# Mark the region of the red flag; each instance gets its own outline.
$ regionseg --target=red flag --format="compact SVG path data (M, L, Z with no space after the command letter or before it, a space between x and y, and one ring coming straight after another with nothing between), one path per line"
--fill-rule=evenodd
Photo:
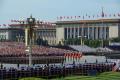
M83 15L83 19L84 21L84 17Z
M59 17L57 17L57 20L59 20Z
M14 22L14 20L11 20L11 22Z
M90 19L90 16L89 17Z
M119 18L120 16L120 14L118 13Z
M75 15L75 20L77 18Z
M69 19L69 16L67 16L67 19Z
M19 22L19 20L16 21Z
M93 19L95 16L96 15L93 15Z
M107 17L107 14L105 14L105 17Z
M60 16L60 20L64 17Z
M3 24L3 26L6 26L6 24Z
M109 17L111 17L111 14L109 14Z
M64 20L66 17L67 16L64 16Z
M80 18L80 16L77 17Z
M7 25L10 26L10 24Z
M14 22L17 22L17 20L14 20Z
M113 16L116 17L115 13Z
M99 15L96 16L99 17Z
M102 12L101 17L104 17L105 15L102 7Z

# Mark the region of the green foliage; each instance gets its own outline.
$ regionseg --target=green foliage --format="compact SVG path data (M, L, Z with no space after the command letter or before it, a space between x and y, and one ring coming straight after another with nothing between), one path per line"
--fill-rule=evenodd
M31 77L29 78L23 78L18 80L44 80L46 79L36 78Z
M98 47L102 45L102 41L103 42L103 46L105 46L109 45L109 41L107 40L102 40L104 41L100 40L93 40L87 39L83 39L84 45L86 45L92 47ZM73 38L75 39L71 38L69 39L68 39L64 41L63 41L65 45L80 45L81 43L81 39L79 38Z
M115 42L120 42L120 38L118 37L119 38L114 38L110 41Z
M39 37L36 41L37 45L42 45L47 46L48 45L48 41L46 40L44 40L40 38Z
M99 74L101 75L95 76L71 76L63 78L62 78L48 79L51 80L120 80L120 72L105 72L103 73ZM46 79L36 78L25 78L21 79L18 80L44 80Z

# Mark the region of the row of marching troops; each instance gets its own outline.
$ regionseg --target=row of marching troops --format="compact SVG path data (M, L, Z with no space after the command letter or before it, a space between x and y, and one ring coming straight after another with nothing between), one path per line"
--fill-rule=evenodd
M80 60L82 58L83 54L79 52L77 53L65 53L64 56L65 59L72 60L72 59L75 60Z
M72 67L67 67L64 65L65 66L51 65L47 66L49 65L42 66L32 67L27 67L23 68L23 67L19 69L13 68L6 69L8 68L6 68L0 69L0 78L1 80L6 79L16 79L24 77L58 77L72 75L77 75L75 74L84 75L89 75L96 74L104 72L112 71L112 69L114 66L114 64L112 63L107 63L109 64L104 63L98 64L93 64L90 63L86 64L81 64L75 65Z

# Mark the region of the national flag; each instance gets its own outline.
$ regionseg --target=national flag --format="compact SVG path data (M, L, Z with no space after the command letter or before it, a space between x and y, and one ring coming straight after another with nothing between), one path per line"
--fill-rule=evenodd
M101 17L104 17L105 15L104 11L103 10L103 6L102 8L102 12Z
M19 20L16 21L19 22Z
M78 16L79 19L81 16Z
M60 16L60 20L62 20L62 18L64 17Z
M6 24L3 24L3 26L6 26Z
M11 20L11 22L14 22L14 20Z
M77 18L75 15L75 20Z
M95 16L96 15L93 15L93 19Z
M105 14L105 17L107 17L107 14Z
M115 13L113 16L116 17Z
M67 19L69 19L69 16L67 16Z
M57 17L57 20L59 20L59 17Z
M84 21L84 17L83 15L83 19Z
M64 20L66 17L67 16L64 16Z
M89 16L88 16L89 18L91 17Z
M120 16L120 14L118 13L119 18Z
M10 26L10 24L7 25Z
M99 17L99 15L96 16Z
M109 17L111 17L111 14L109 14Z
M17 20L14 20L14 22L17 22Z

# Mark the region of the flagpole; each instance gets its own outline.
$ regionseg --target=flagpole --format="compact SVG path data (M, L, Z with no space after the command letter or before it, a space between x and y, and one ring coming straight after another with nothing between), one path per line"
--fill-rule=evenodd
M103 6L102 8L102 16L101 14L102 18L102 27L104 27L103 19L105 15L103 10ZM103 33L102 31L101 40L101 47L103 47Z

